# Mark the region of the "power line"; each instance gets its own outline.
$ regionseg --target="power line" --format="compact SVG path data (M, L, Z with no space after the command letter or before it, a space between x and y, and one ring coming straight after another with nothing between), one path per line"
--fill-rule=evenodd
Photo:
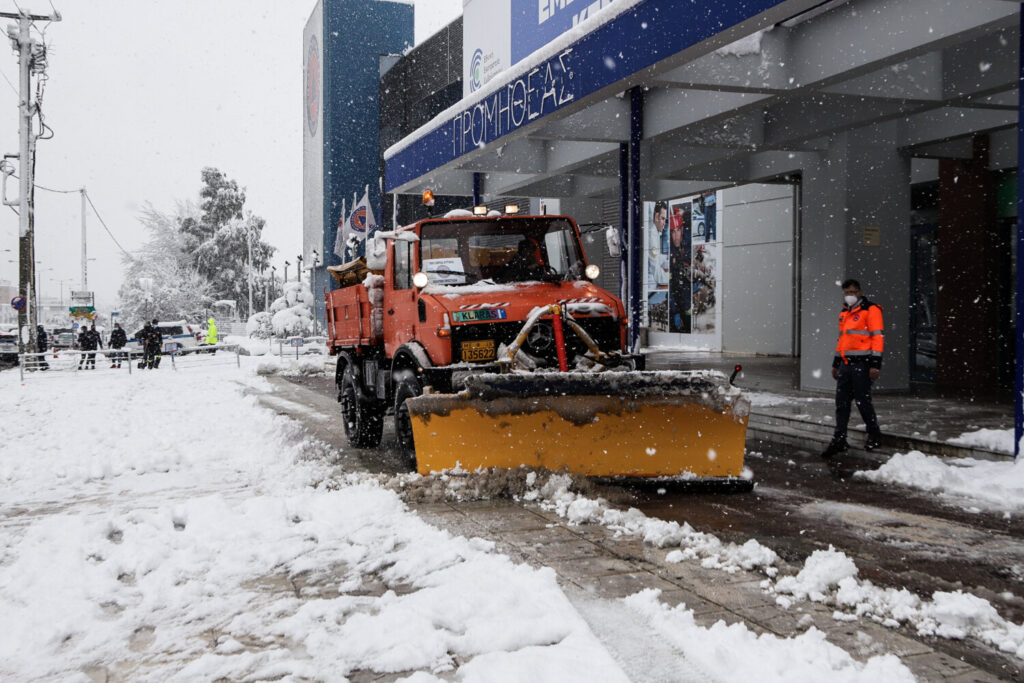
M64 194L71 194L83 192L85 197L93 211L96 217L112 240L121 250L125 255L134 260L132 254L125 249L119 242L108 227L87 192L82 189L70 190L61 190L50 188L35 184L34 188L53 193Z
M67 190L59 190L50 188L35 184L35 188L53 193L72 194L81 192L81 189ZM13 177L17 177L16 175Z
M134 258L117 240L107 226L96 208L87 192L86 191L85 196L91 208L105 230L114 242L128 258L134 260Z
M0 70L0 74L10 87L16 96L20 98L20 94L17 88L16 88L3 70Z

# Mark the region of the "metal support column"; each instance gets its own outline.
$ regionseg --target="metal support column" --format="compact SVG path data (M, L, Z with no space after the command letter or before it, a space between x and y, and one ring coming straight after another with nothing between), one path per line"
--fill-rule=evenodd
M482 203L482 184L483 179L481 173L475 172L473 174L473 206L480 206Z
M620 271L619 276L620 287L619 296L622 301L628 301L629 245L630 198L629 171L629 143L619 143L619 191L620 203L619 226L619 245L620 249L619 258Z
M1020 23L1020 36L1018 48L1018 125L1017 203L1016 278L1015 353L1015 386L1014 401L1015 411L1014 450L1015 460L1019 457L1021 440L1024 435L1024 264L1021 259L1024 255L1024 174L1020 160L1024 157L1024 8L1022 8L1019 19Z
M629 289L630 351L637 352L641 319L641 304L643 240L642 225L642 202L640 194L640 145L643 138L643 92L640 86L631 89L630 94L631 110L629 156Z

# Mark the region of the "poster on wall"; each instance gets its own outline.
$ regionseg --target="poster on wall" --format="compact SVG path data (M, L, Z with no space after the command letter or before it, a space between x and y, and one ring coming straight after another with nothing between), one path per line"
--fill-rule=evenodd
M669 203L670 258L669 309L669 332L687 334L691 332L691 289L692 201L688 199Z
M669 320L668 305L668 287L670 280L670 240L667 226L668 206L666 201L645 204L645 225L647 268L646 290L647 294L647 323L650 330L667 333Z
M715 191L699 195L663 201L645 203L645 251L647 262L645 287L647 302L647 325L650 332L671 334L680 336L664 338L660 342L696 343L709 348L718 348L721 340L719 291L721 284L723 243L720 233L719 201Z
M691 316L692 334L715 334L717 327L717 296L721 247L717 240L717 210L714 193L709 193L693 200L692 209L692 251L690 279L691 283Z

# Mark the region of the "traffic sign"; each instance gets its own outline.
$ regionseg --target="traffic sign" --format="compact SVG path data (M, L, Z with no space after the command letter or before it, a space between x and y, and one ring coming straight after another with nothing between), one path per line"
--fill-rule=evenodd
M23 309L26 305L26 301L22 296L17 296L11 299L10 305L13 309L19 311Z
M300 347L304 346L305 342L304 337L290 337L290 345L293 347Z
M172 353L177 352L179 348L179 344L176 342L166 342L164 345L164 351L167 353Z

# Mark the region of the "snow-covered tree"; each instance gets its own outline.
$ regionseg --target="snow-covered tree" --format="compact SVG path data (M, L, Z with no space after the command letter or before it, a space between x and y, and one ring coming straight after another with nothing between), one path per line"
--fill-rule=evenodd
M125 276L119 292L122 316L130 334L147 320L198 320L202 319L212 299L209 283L188 262L185 252L185 240L178 228L182 221L194 216L196 208L188 204L179 204L174 215L163 215L147 203L139 219L149 234L150 240L130 257L125 257Z
M289 282L284 285L284 294L272 303L269 312L260 312L250 317L247 323L247 332L252 336L266 338L272 333L276 337L305 336L312 335L315 329L312 307L314 303L313 294L300 282Z
M216 168L202 168L199 212L183 218L179 225L185 250L197 272L208 280L215 299L229 299L238 302L239 310L247 317L254 312L248 310L248 276L253 276L253 305L264 300L266 283L260 275L269 266L269 260L275 249L260 239L266 220L245 210L246 191Z

